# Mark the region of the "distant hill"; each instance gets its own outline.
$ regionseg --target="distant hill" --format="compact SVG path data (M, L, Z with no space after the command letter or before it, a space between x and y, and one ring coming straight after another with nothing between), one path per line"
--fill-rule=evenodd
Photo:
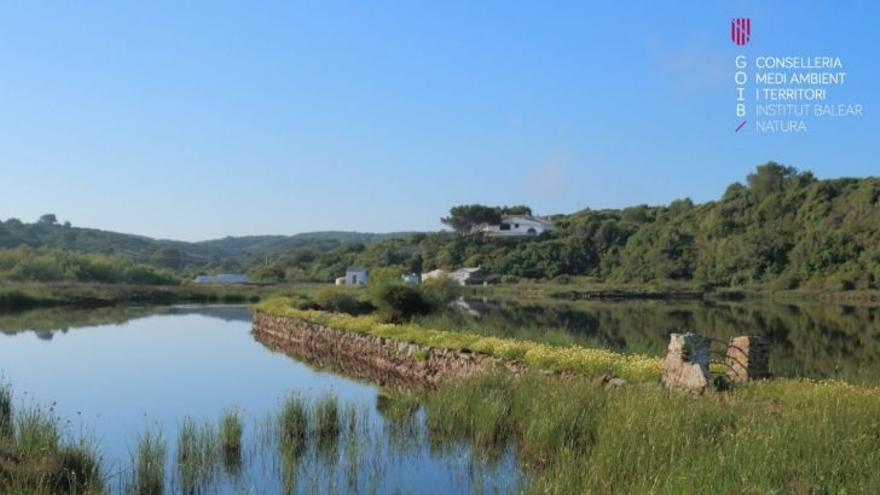
M14 218L0 222L0 249L9 249L24 245L33 248L47 247L87 253L116 254L128 257L134 260L173 269L222 267L242 269L256 259L274 255L293 248L310 248L317 252L324 252L351 243L361 243L397 237L406 237L413 234L405 232L384 234L336 231L302 233L290 236L276 235L232 237L196 242L156 239L144 236L80 227L57 223L52 215L49 220L43 220L33 223L26 223Z
M266 235L234 237L230 236L224 238L198 242L193 244L199 247L222 252L228 254L246 253L258 254L276 253L287 249L311 245L318 248L323 247L330 249L346 243L363 243L392 238L403 238L413 235L413 232L380 233L368 233L341 231L321 231L302 233L290 236L272 235Z

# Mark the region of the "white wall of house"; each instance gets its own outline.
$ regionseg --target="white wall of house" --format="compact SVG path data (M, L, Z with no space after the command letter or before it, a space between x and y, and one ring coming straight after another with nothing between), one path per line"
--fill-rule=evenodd
M545 232L552 230L552 223L538 218L525 216L509 216L504 217L500 225L495 225L487 226L482 230L492 236L524 236L539 235Z
M368 277L367 270L347 270L345 278L345 283L348 285L366 285Z

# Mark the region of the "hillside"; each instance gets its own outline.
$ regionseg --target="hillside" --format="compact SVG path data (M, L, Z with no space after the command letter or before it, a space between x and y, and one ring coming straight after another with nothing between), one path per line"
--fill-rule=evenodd
M334 231L305 233L288 236L274 235L233 237L197 242L190 242L156 239L144 236L72 226L68 223L60 224L54 220L54 215L47 215L36 223L24 223L14 218L0 222L0 249L10 249L25 246L32 248L56 249L81 253L115 255L141 263L180 272L212 270L245 270L249 266L277 253L296 248L305 248L317 252L325 252L348 243L371 242L392 237L406 237L412 233L394 233L382 234Z
M685 198L664 206L635 206L623 209L585 210L569 215L554 215L555 231L532 239L500 239L471 234L454 235L441 233L386 240L366 245L343 246L320 254L301 249L290 250L276 260L275 272L289 279L330 280L342 272L347 265L396 266L407 272L481 265L489 271L507 278L551 279L562 276L586 276L602 282L647 283L658 281L687 281L706 287L757 286L780 288L829 288L838 290L880 288L880 178L818 180L811 174L771 162L758 168L744 183L731 184L720 199L697 205Z
M331 281L351 265L396 267L408 273L480 265L506 282L522 278L544 280L578 276L601 282L644 284L679 280L704 287L752 286L778 288L880 289L880 177L817 180L812 174L771 162L761 166L743 182L730 185L719 200L696 204L685 198L664 206L640 205L622 209L588 210L553 217L554 231L534 238L493 239L463 228L459 232L377 234L346 232L318 232L286 236L231 237L194 243L164 240L57 224L53 218L28 225L14 219L0 222L0 248L20 246L113 255L112 265L119 267L123 258L185 276L204 271L249 271L254 279L266 281ZM452 208L451 216L493 210L478 204ZM65 255L43 253L43 257L58 265L72 264ZM17 253L8 260L25 259L27 254ZM134 279L132 275L122 274L122 280ZM455 224L455 218L442 220Z

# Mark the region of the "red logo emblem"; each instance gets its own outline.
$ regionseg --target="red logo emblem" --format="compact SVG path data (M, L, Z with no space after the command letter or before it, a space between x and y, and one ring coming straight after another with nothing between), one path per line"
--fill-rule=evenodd
M735 18L731 20L731 40L737 45L741 46L745 45L749 42L751 34L751 25L750 18Z

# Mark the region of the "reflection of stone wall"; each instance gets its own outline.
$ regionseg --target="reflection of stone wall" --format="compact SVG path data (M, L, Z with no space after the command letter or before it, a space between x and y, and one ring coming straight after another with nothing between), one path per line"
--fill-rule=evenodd
M512 363L504 363L488 355L435 348L348 331L338 330L298 318L273 316L255 312L253 319L253 332L257 340L271 348L283 351L309 364L338 371L353 376L392 385L407 384L434 386L444 379L468 377L499 365L515 369Z

